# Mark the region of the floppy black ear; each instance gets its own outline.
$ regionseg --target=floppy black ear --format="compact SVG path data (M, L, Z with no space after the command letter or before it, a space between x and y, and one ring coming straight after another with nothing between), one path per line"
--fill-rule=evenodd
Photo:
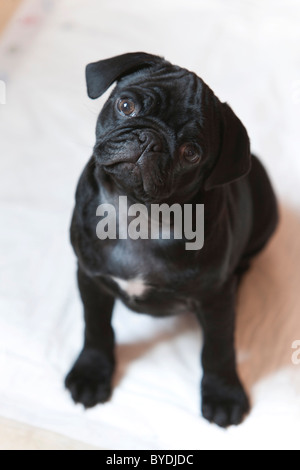
M121 77L145 67L159 64L165 62L163 58L153 55L141 52L129 53L118 56L112 58L89 64L86 69L86 75L88 95L92 100L100 97L113 83L121 78Z
M218 159L214 167L205 184L205 189L209 190L215 187L230 183L246 175L251 170L251 164L250 141L245 127L232 110L226 103L221 104L221 116L223 131L221 144L221 148Z

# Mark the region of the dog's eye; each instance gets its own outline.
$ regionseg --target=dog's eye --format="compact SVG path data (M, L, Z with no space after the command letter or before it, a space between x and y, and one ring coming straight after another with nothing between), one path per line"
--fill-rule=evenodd
M125 99L120 99L117 103L117 107L119 112L123 115L129 117L133 117L137 115L138 111L137 106L133 100L132 99L124 98Z
M199 149L197 145L190 143L192 144L185 144L180 147L180 153L185 162L192 164L195 164L200 162L202 158L200 149Z

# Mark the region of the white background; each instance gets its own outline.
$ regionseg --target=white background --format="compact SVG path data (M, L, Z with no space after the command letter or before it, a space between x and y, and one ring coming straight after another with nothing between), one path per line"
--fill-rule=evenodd
M9 31L0 42L0 79L7 81L7 105L0 105L0 360L0 414L72 437L103 448L161 449L278 448L299 447L298 429L300 421L299 396L290 384L291 370L283 370L257 384L252 392L254 407L251 415L241 427L224 431L210 425L200 417L200 357L201 333L193 319L155 320L130 313L119 307L114 320L119 345L117 352L119 363L114 394L111 402L88 412L74 406L63 386L63 378L81 346L83 326L75 279L75 260L68 241L68 230L77 179L92 151L96 118L103 101L90 102L85 94L84 67L89 62L126 52L140 50L165 56L168 60L199 73L220 98L231 105L248 129L254 150L266 165L281 199L300 212L300 50L300 6L298 0L184 0L125 0L72 0L48 1L28 0ZM36 29L28 30L36 14L38 18Z

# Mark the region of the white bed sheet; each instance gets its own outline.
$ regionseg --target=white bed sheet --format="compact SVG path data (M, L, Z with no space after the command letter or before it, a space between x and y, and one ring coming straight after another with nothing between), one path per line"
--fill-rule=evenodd
M85 94L84 67L88 62L129 51L142 50L163 55L170 60L195 71L206 80L220 98L229 102L248 127L254 150L260 154L282 198L300 210L299 178L300 174L300 55L299 0L226 0L153 0L148 3L138 0L27 0L0 44L0 78L7 82L7 105L0 105L0 269L0 415L54 431L102 448L115 449L218 449L299 447L299 397L290 384L290 370L284 370L257 385L254 391L255 405L251 415L241 427L223 431L200 418L199 386L201 374L199 357L201 334L193 317L159 320L133 314L118 305L114 319L118 344L117 354L119 363L113 399L107 404L87 412L73 405L63 386L63 378L81 346L83 326L81 308L75 281L75 260L68 241L68 229L77 179L92 150L96 117L103 101L90 102Z

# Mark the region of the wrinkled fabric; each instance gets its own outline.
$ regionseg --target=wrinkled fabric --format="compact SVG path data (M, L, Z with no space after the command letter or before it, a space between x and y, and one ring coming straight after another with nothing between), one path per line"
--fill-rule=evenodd
M251 0L243 2L235 0L153 0L149 3L133 0L26 0L0 41L0 79L6 83L6 104L0 107L0 415L59 433L106 449L181 449L248 448L266 445L275 449L298 441L299 397L290 384L291 371L283 370L256 386L254 410L243 425L224 433L200 417L200 362L201 332L192 316L159 320L131 313L118 304L114 317L118 345L117 350L118 366L113 397L109 403L86 412L73 404L63 385L64 376L81 348L83 333L82 309L76 285L76 262L68 240L68 231L77 180L92 151L96 119L104 99L92 101L87 98L84 71L86 63L126 52L139 50L165 56L171 62L194 71L201 76L221 99L229 103L248 129L253 149L265 164L281 199L300 210L299 178L300 174L300 55L299 0Z

